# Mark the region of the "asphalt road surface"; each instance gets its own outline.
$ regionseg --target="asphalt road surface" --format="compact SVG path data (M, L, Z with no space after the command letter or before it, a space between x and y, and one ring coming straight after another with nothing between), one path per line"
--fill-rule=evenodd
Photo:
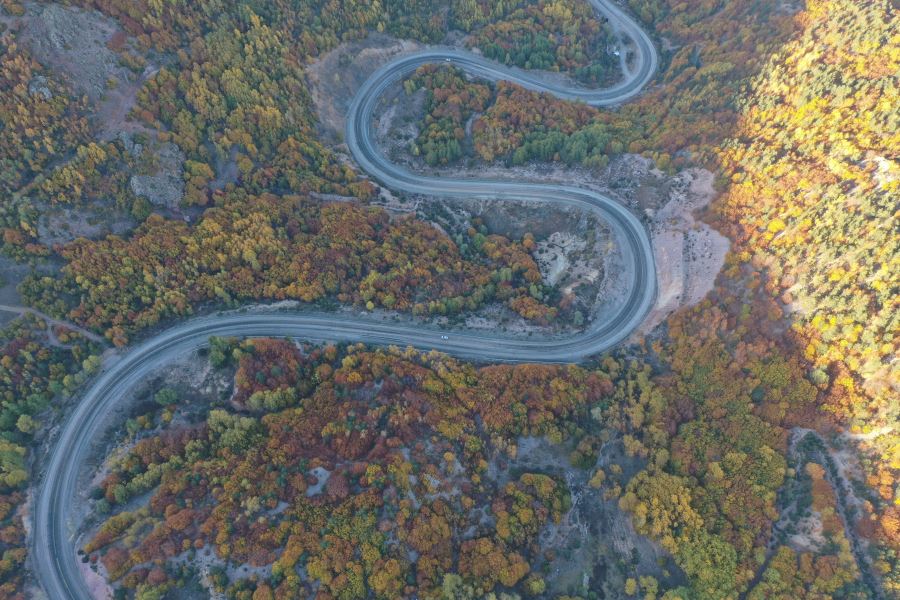
M631 67L622 81L609 88L595 91L546 82L520 69L505 67L463 50L435 48L399 57L376 71L360 89L350 107L346 137L347 146L363 170L386 187L399 191L436 196L451 203L454 198L505 198L577 207L594 212L609 223L621 249L629 288L625 300L617 310L593 322L584 332L561 339L529 339L511 338L483 332L443 332L422 326L377 322L361 317L281 312L220 314L185 321L129 350L119 360L107 366L84 395L63 426L53 447L35 505L32 559L35 573L46 594L54 600L80 600L92 597L83 581L73 540L78 524L72 521L71 508L79 472L92 441L99 435L102 421L135 384L179 356L206 346L210 336L266 337L292 337L313 342L344 341L434 349L468 359L498 362L578 362L620 343L642 321L654 302L656 291L655 267L649 237L638 219L620 204L595 192L567 186L499 181L422 177L390 163L378 149L373 137L373 112L384 90L422 65L432 63L452 63L471 74L491 80L509 80L530 89L597 106L617 104L632 98L654 77L658 60L655 48L643 29L609 0L589 0L610 22L614 29L630 40L634 54Z

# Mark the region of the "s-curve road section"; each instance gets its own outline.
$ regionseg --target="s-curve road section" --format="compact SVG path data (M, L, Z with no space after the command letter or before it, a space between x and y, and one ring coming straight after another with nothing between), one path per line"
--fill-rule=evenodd
M467 359L501 362L577 362L608 349L625 339L648 313L656 296L656 273L649 237L638 219L620 204L596 192L563 185L472 179L426 178L389 162L375 144L372 125L374 109L386 89L425 64L452 64L472 75L494 81L508 80L530 89L597 106L618 104L635 96L654 76L658 61L656 50L646 32L610 0L589 0L596 10L606 16L615 30L632 42L633 60L623 80L608 89L590 90L548 82L523 70L505 67L463 50L434 48L398 57L373 73L356 94L348 113L346 141L352 155L365 172L386 187L403 192L433 196L447 203L463 198L512 199L590 210L608 223L616 237L625 267L624 285L629 287L621 304L578 334L563 338L520 339L483 332L445 332L421 326L379 322L360 317L310 313L256 312L219 314L188 320L134 347L101 372L62 426L51 453L35 504L32 558L35 573L46 594L53 600L79 600L92 598L84 581L74 545L76 525L72 520L71 509L79 473L93 441L100 435L103 420L133 386L180 355L205 347L210 336L265 337L291 337L313 342L348 341L434 349Z

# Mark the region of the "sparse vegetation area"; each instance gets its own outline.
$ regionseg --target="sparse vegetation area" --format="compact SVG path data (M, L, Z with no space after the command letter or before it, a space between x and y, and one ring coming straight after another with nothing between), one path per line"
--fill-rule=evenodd
M587 417L587 409L613 391L604 372L561 366L486 367L478 369L442 356L351 347L298 348L289 342L214 340L208 358L221 369L234 364L234 392L226 407L212 409L199 422L144 436L114 465L93 495L101 512L112 511L83 550L90 561L99 564L110 580L141 595L160 594L185 584L179 556L208 561L208 587L232 595L261 593L306 597L316 589L341 597L441 597L450 591L516 589L533 594L544 589L550 550L537 543L543 528L558 523L571 508L570 493L559 474L524 471L509 474L496 466L515 457L518 435L546 435L556 440L587 435L576 424ZM165 423L181 408L175 398L159 417ZM229 575L246 562L258 574L247 577ZM133 508L130 500L152 490L149 502ZM572 459L588 468L596 460Z
M671 316L644 339L583 366L473 365L436 353L352 346L299 346L285 340L214 340L207 357L233 393L196 406L186 387L157 387L124 426L121 449L93 488L83 562L115 587L116 598L173 598L212 592L227 598L551 597L592 599L599 595L653 599L893 598L900 594L900 548L897 338L900 290L897 220L900 39L896 6L889 1L811 0L801 7L779 0L627 0L627 8L653 31L662 56L660 75L639 99L603 111L506 84L487 85L445 65L422 68L404 84L403 100L422 102L407 148L429 167L557 163L591 173L638 155L668 177L692 165L715 171L719 196L702 216L733 241L724 269L704 301ZM306 72L317 56L370 32L473 49L504 64L561 73L589 86L610 85L620 76L618 35L581 0L354 0L267 2L78 0L65 5L0 2L0 248L13 267L2 277L13 315L0 332L0 598L30 598L27 556L30 487L61 409L101 365L98 333L120 347L151 328L208 307L283 300L460 319L493 303L536 324L585 319L568 295L546 283L537 254L551 243L524 229L512 236L492 235L480 216L460 231L370 205L382 192L320 136ZM538 468L518 453L537 446L554 456L553 468ZM600 514L609 530L591 529L580 520ZM19 302L62 320L49 323ZM803 427L819 432L790 442Z

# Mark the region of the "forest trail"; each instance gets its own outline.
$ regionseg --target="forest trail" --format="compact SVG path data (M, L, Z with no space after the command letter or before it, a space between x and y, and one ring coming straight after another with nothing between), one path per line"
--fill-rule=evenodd
M59 326L73 331L78 333L86 338L99 344L105 345L108 343L106 339L97 334L68 321L57 319L35 309L21 306L15 306L0 304L0 311L16 313L20 315L31 314L47 322L47 330L51 345L58 347L69 347L59 341L52 329L53 326Z

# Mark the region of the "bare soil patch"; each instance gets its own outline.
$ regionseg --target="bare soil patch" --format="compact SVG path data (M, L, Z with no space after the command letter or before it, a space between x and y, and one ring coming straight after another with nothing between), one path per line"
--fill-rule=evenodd
M156 73L158 68L152 61L148 62L142 72L137 73L126 67L113 47L120 46L126 51L135 54L133 43L113 20L96 11L54 4L29 3L25 4L26 14L18 19L17 25L21 26L21 39L38 61L63 77L76 93L86 95L90 101L99 140L110 140L121 132L147 131L142 125L127 118L136 102L137 93L145 81Z
M670 555L653 541L636 533L627 514L623 513L614 497L606 498L605 490L592 488L588 483L593 470L573 467L569 461L570 443L554 444L543 438L524 437L519 439L512 460L504 455L495 456L489 465L489 472L501 473L500 479L512 477L520 471L540 472L564 479L571 497L571 508L558 523L548 524L540 535L540 543L547 566L540 566L548 585L548 590L554 594L584 594L589 591L602 592L600 597L613 598L624 597L625 580L636 572L653 575L671 587L677 585L681 576ZM598 466L621 465L624 478L640 469L639 461L624 454L621 443L614 441L604 444Z
M52 208L48 207L46 211L42 211L37 228L39 241L44 245L53 246L66 244L80 237L96 238L111 234L121 235L133 228L135 222L124 215L116 215L116 209L106 206L72 208L66 207Z
M103 98L111 79L128 79L127 69L120 65L118 56L106 45L119 30L114 21L98 13L55 4L40 4L28 3L26 7L25 24L22 38L37 60L64 76L76 92L87 95L92 102L98 102Z
M648 207L647 213L652 216L650 227L656 263L658 286L658 297L653 309L639 329L639 333L646 334L650 332L670 314L679 308L698 303L712 290L730 247L730 240L696 217L697 212L705 208L716 195L713 185L713 174L707 170L696 168L686 170L673 178L666 203L658 211Z
M325 54L307 68L306 72L312 99L319 118L319 135L325 141L331 143L340 143L343 139L346 113L352 99L363 82L378 68L396 56L420 49L421 45L415 42L399 40L383 34L374 33L362 40L344 43Z
M137 136L124 132L119 132L118 136L127 151L133 158L129 172L128 189L134 196L146 199L157 213L173 218L181 217L179 205L184 195L183 165L186 157L174 143L161 143L153 136L141 135ZM124 235L139 223L126 207L118 206L112 198L91 199L76 206L57 205L46 203L36 203L40 213L37 225L38 240L49 247L66 244L80 237L95 239L111 234Z
M379 145L391 160L421 174L443 177L565 183L598 191L621 202L645 219L653 241L659 285L658 301L637 334L650 334L673 310L699 302L711 289L730 246L729 240L695 217L695 212L703 209L715 196L712 173L695 168L671 177L655 168L651 160L635 155L620 155L602 170L543 163L512 167L500 164L485 164L472 153L470 134L463 145L469 155L454 165L431 168L408 150L418 135L418 124L423 116L425 94L421 91L408 95L398 83L386 91L375 114ZM579 309L589 321L611 313L624 297L625 289L621 258L603 225L585 215L556 227L561 220L557 209L541 206L529 211L525 202L491 202L491 211L466 202L436 203L382 189L378 203L396 214L415 212L452 236L454 224L478 216L492 232L517 238L529 231L539 242L535 254L546 283L579 294ZM397 55L418 50L421 46L374 34L363 41L342 44L308 67L308 77L323 136L335 144L341 143L346 109L361 84L374 70ZM471 327L500 327L494 315L478 314L466 322ZM622 54L623 69L628 70L628 48ZM517 327L522 334L530 331L530 327ZM545 74L551 78L565 77L558 74Z
M159 211L172 211L183 198L183 154L173 144L158 144L156 133L130 117L142 85L157 72L160 57L140 55L134 40L128 37L115 21L96 11L61 5L26 2L24 15L17 17L4 16L4 21L14 32L19 42L30 50L33 56L69 86L73 94L87 96L89 114L96 138L101 141L121 140L130 154L139 159L131 174L130 187L133 194L148 199ZM67 243L79 237L95 238L110 234L122 234L134 227L135 221L127 211L117 208L109 197L75 208L45 205L40 207L38 230L40 242L51 246ZM44 77L40 76L30 83L35 93L51 94ZM55 166L63 164L71 157L60 156Z

